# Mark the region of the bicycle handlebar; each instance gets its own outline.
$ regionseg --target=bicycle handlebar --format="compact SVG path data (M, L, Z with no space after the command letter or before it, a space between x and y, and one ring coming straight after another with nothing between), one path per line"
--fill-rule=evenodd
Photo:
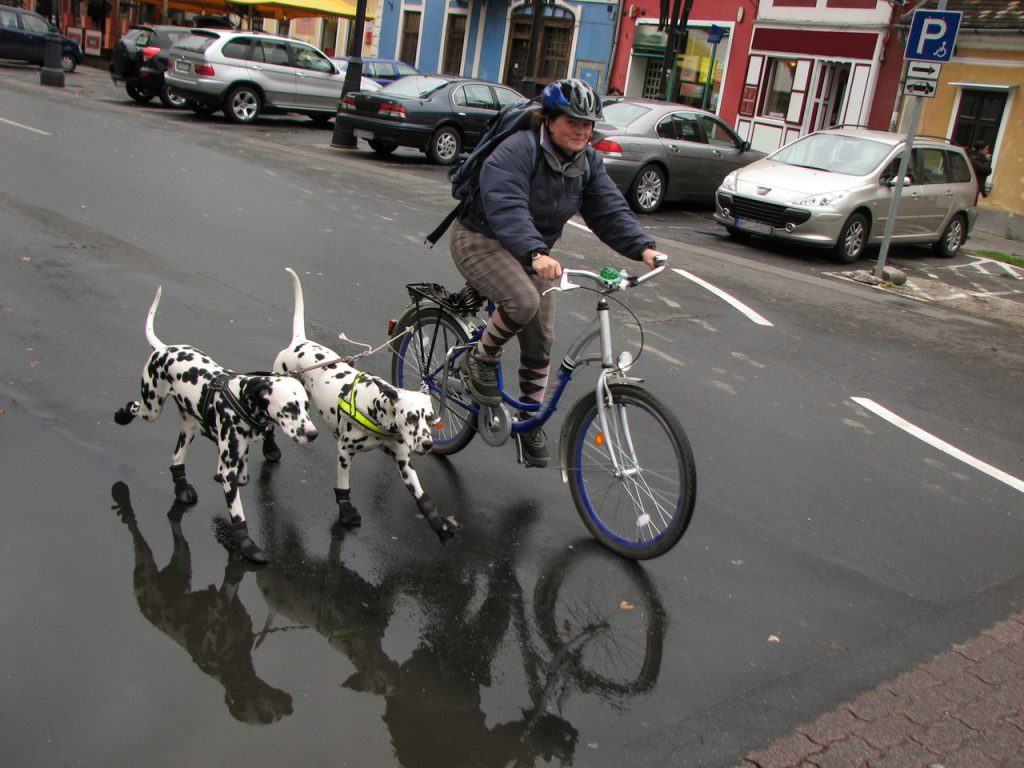
M581 286L570 281L570 276L585 277L610 290L623 290L637 286L656 276L665 270L667 265L667 259L662 259L659 265L645 274L638 276L628 274L623 271L616 271L612 268L605 268L599 273L581 269L563 268L559 284L552 289L561 291L570 290Z

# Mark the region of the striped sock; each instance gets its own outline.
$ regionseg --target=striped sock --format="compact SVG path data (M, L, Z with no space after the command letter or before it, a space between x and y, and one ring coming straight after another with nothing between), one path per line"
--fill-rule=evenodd
M519 333L523 326L511 320L500 305L489 318L484 331L476 346L475 355L479 358L491 361L497 360L501 355L502 348L505 343Z

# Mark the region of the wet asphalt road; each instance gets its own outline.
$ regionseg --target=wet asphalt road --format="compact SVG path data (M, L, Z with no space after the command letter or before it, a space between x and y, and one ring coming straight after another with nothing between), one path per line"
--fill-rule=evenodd
M477 442L453 460L419 460L424 486L465 524L460 538L441 549L383 456L357 458L353 493L367 522L354 534L334 527L331 445L286 445L279 466L253 458L253 478L243 495L252 530L274 562L256 571L232 562L216 539L223 508L210 444L195 444L188 462L199 505L174 507L167 464L176 431L172 412L155 424L113 425L112 411L137 395L145 314L157 284L164 288L156 332L166 341L195 343L236 370L264 369L291 334L291 294L283 269L291 265L304 277L309 335L344 349L336 334L379 344L410 280L456 281L445 253L421 247L421 236L447 211L442 172L404 154L388 164L328 149L330 133L287 118L239 129L131 103L101 77L83 72L60 94L35 87L36 71L0 69L0 341L1 585L0 766L403 765L725 766L793 726L1014 611L1024 599L1020 492L904 435L848 399L866 395L1018 478L1024 473L1024 418L1019 407L1023 351L1019 329L820 277L827 263L813 255L787 261L725 242L705 218L677 208L648 222L678 264L755 308L773 325L756 325L718 297L677 274L629 298L648 335L642 373L685 423L697 454L700 492L694 525L676 551L637 567L591 547L556 472L528 472L514 464L510 446L494 451ZM570 227L562 244L566 260L611 261L586 234ZM560 296L561 343L590 309L588 297ZM580 626L610 626L601 644L565 648ZM388 361L373 356L366 368L386 375Z

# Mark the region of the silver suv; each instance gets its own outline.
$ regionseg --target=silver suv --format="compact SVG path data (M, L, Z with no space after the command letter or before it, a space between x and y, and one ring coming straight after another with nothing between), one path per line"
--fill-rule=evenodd
M319 122L326 122L335 115L346 77L325 54L313 46L293 39L249 31L225 29L197 29L171 47L165 80L171 90L185 99L188 107L200 114L208 114L220 109L231 122L250 123L263 113L302 113Z
M860 258L867 246L881 243L897 176L900 159L906 145L906 135L858 128L833 128L806 135L764 158L727 175L717 191L715 219L735 238L753 233L832 249L837 260L848 264ZM977 183L965 150L942 139L916 136L895 222L892 243L931 244L938 255L951 258L959 251L976 216Z

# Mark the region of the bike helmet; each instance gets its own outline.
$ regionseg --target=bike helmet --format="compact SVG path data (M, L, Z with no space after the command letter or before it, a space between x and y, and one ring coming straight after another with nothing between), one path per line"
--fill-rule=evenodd
M543 107L551 113L564 114L574 118L595 122L603 119L601 101L591 85L581 79L564 79L554 81L546 86L542 93L541 99Z

